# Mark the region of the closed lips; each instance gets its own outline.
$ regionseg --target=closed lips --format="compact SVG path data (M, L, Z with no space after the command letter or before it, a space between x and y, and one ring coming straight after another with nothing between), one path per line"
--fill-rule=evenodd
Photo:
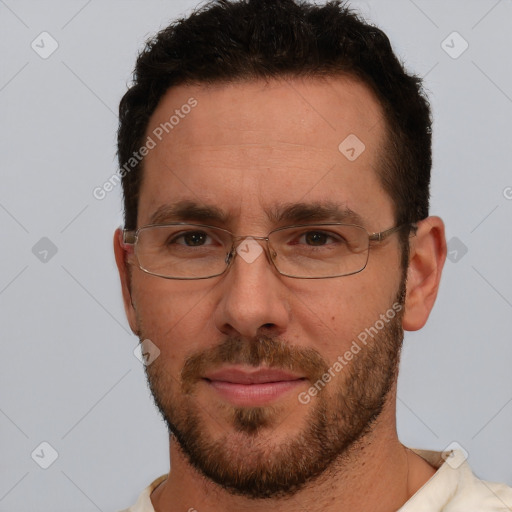
M264 369L253 371L245 371L233 368L227 368L205 374L204 379L211 381L221 381L236 384L243 384L247 385L256 384L262 384L276 382L305 380L304 377L286 371L274 369Z

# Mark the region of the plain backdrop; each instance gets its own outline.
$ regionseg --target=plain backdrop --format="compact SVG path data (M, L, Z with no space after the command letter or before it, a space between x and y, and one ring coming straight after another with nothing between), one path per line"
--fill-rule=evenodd
M137 54L149 36L198 4L193 0L40 1L0 0L0 163L1 169L0 198L1 254L0 279L1 352L0 367L0 512L113 511L131 505L144 487L168 469L168 440L165 426L152 403L140 361L133 355L137 342L126 323L112 250L112 232L122 221L121 191L119 186L98 201L92 193L116 172L115 148L118 103L126 89ZM512 181L511 164L512 72L509 53L512 46L512 0L472 1L378 0L352 3L365 17L384 29L407 68L424 77L434 114L434 135L431 212L445 219L450 251L435 308L424 330L406 334L399 384L398 423L400 439L408 446L441 450L455 441L468 452L469 463L480 478L512 484L512 271Z

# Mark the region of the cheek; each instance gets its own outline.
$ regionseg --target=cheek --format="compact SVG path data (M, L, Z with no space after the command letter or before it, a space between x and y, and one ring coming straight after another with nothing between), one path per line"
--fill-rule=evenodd
M198 283L171 281L151 276L141 276L139 280L134 280L133 287L133 296L138 318L143 336L149 339L159 347L161 354L170 363L181 366L187 354L205 348L207 327L213 316L213 312L209 310L208 291L203 285L203 289L199 289Z
M330 364L348 349L359 334L378 320L380 314L385 312L389 306L384 296L374 292L374 288L361 279L362 274L340 278L337 284L334 279L329 285L318 282L306 292L296 293L303 299L295 303L296 319L299 325L300 332L304 333L306 342L310 339L311 347L318 351Z

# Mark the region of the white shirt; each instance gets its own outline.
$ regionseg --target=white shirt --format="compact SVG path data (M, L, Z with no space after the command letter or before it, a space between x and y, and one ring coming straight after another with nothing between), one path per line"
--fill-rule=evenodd
M504 484L486 482L477 478L466 461L463 451L455 450L447 452L441 452L413 449L415 453L432 465L438 471L396 512L512 512L512 488ZM131 507L119 512L155 512L150 499L151 492L169 475L165 474L153 481L140 495L136 503Z

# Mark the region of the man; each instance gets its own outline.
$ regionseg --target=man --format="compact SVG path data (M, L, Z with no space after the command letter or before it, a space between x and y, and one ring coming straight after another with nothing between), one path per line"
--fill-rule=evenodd
M479 480L473 475L461 452L442 453L408 449L399 442L396 431L396 384L403 330L418 330L425 324L435 301L447 250L442 219L428 216L431 151L430 109L418 78L407 74L395 57L386 36L338 3L316 6L285 0L218 1L169 26L152 40L138 59L133 84L121 101L118 144L125 203L125 229L116 231L114 245L128 320L145 353L147 378L155 401L169 429L171 469L142 492L131 512L261 510L351 511L425 511L512 510L512 489Z

